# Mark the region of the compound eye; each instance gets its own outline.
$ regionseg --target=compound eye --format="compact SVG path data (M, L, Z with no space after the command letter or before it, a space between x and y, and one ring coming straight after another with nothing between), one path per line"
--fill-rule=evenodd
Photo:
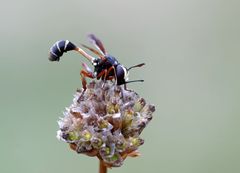
M99 63L97 59L93 60L92 64L94 65L92 66L97 66Z

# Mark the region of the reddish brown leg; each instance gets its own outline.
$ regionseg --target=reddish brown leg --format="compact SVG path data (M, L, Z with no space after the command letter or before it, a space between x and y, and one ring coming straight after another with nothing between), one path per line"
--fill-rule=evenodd
M83 95L86 89L87 89L87 85L86 78L84 77L88 77L93 79L94 78L93 73L88 72L84 70L81 70L80 72L82 84L83 89L84 89L78 99L77 102L81 102L79 101L82 100Z
M80 75L81 75L82 85L84 90L86 90L87 87L85 86L87 85L86 78L84 77L88 77L93 79L94 78L93 74L84 70L81 70Z
M97 76L98 79L104 76L103 80L104 78L104 82L107 80L105 79L109 80L113 80L111 79L115 78L116 74L115 76L115 70L113 65L112 67L111 67L108 69L106 69L99 73ZM114 77L112 76L108 76L108 74L112 71L110 70L114 70Z
M114 77L116 77L115 72L114 66L111 66L107 71L105 74L104 78L104 82L105 82L107 78L109 73L113 70L114 72Z
M102 78L104 75L104 79L105 78L107 71L107 69L104 70L97 75L97 78ZM104 87L105 79L104 82L102 86L103 87Z
M105 74L107 71L107 69L106 69L102 71L97 75L97 79L101 78L104 74L105 76Z
M108 76L108 74L112 71L110 70L114 70L114 74L115 74L115 71L114 66L113 66L108 69L106 69L101 72L97 75L97 78L102 78L103 76L103 80L104 82L102 87L104 87L104 85L106 81L107 80L111 80L116 76L114 75L114 77L112 76Z
M106 80L112 80L116 78L113 76L108 76Z

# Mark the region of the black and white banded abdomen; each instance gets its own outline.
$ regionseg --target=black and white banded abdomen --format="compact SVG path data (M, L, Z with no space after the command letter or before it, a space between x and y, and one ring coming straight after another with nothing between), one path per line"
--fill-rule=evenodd
M50 61L59 61L61 56L63 55L63 53L68 51L75 50L76 48L76 46L74 44L67 40L59 40L61 41L57 41L50 49L50 53L49 58Z

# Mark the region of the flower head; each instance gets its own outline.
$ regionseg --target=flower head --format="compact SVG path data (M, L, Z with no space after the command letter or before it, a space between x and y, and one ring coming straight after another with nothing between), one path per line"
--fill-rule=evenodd
M119 86L110 81L105 82L101 81L93 81L88 84L86 90L77 91L74 97L72 105L64 111L64 117L59 119L58 123L60 129L57 133L57 138L68 143L69 143L71 148L78 153L85 154L89 156L96 156L109 167L120 167L127 156L138 156L137 148L144 143L144 140L139 137L141 133L148 123L152 118L152 113L156 110L153 105L149 104L134 91L125 90L123 86Z

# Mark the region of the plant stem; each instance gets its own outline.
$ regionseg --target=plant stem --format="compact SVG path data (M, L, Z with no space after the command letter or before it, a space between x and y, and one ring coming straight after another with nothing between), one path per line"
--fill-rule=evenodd
M107 168L104 164L102 160L99 160L99 164L100 162L99 167L99 173L107 173Z

